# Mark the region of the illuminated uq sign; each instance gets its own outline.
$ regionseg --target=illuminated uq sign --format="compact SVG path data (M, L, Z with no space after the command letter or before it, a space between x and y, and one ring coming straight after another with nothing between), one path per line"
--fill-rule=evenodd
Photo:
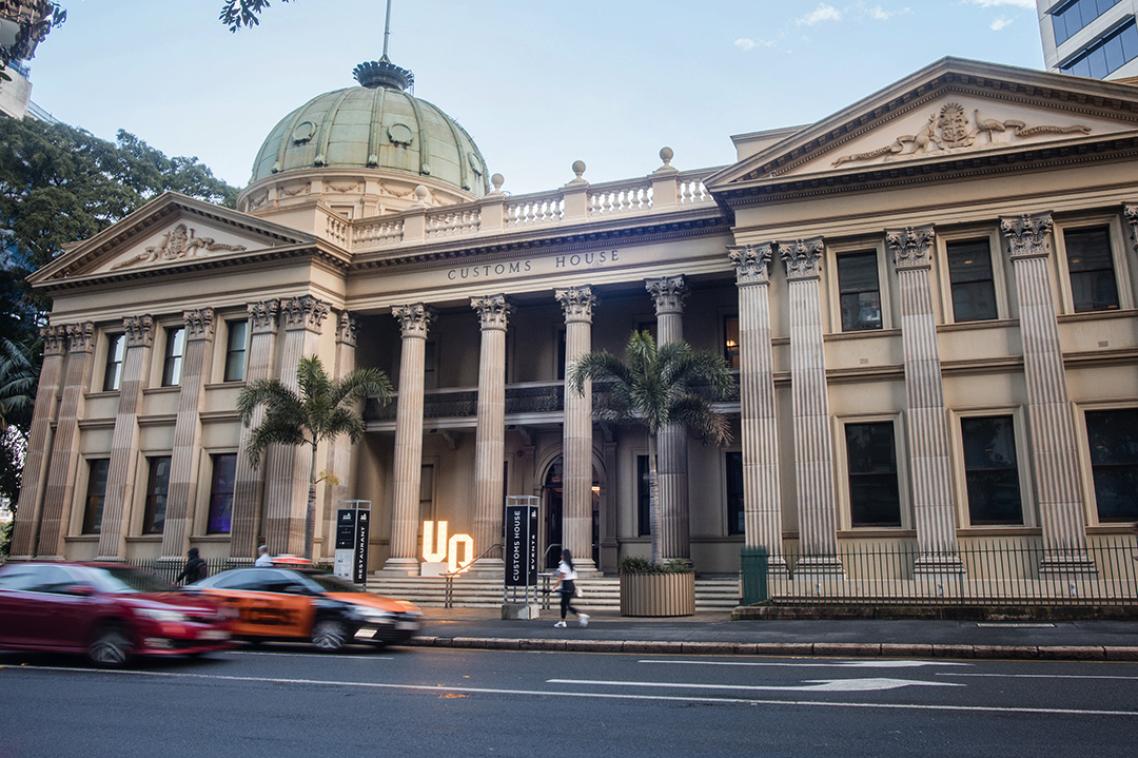
M469 566L475 559L473 538L469 535L462 533L453 534L448 538L448 521L423 521L423 547L422 554L423 560L429 563L439 563L446 562L450 573L455 573ZM460 551L462 555L461 561L459 557Z

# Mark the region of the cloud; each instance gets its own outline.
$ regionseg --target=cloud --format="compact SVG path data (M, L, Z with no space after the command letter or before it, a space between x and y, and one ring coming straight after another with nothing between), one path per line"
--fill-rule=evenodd
M1036 10L1036 5L1035 0L964 0L965 3L985 8L1004 7L1011 7L1029 10Z
M739 37L734 42L734 46L743 51L748 51L752 49L756 46L756 42L752 38L746 37Z
M990 27L992 31L998 32L1012 24L1015 20L1005 17L998 17L991 22Z
M825 3L820 3L816 8L805 15L795 20L797 25L813 26L819 23L828 22L840 22L842 19L842 11L832 5Z

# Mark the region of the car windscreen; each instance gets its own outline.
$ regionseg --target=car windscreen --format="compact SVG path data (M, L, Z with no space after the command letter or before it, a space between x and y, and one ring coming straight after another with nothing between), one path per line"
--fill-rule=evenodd
M331 574L322 574L308 573L303 575L308 579L316 583L326 592L349 593L356 593L361 591L359 587L343 579Z
M102 567L91 569L89 573L98 590L102 592L117 594L148 593L174 592L178 590L154 574L127 567Z

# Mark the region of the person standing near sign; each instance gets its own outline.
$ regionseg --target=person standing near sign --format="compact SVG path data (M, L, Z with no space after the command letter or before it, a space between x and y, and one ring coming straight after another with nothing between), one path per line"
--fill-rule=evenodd
M582 627L588 626L589 615L581 613L571 605L571 600L576 594L576 585L577 575L570 550L564 549L561 555L561 561L557 570L557 582L553 591L559 591L561 596L560 611L561 619L553 626L565 629L567 612L572 612L578 619Z

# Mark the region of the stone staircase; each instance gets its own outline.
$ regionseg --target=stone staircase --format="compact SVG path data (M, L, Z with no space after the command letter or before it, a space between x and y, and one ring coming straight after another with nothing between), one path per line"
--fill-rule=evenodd
M367 588L373 593L410 601L422 607L445 607L445 579L438 577L394 576L378 572L369 577ZM696 578L695 587L697 612L723 612L732 610L739 604L740 590L738 579L732 577ZM472 577L460 577L454 581L453 608L498 608L502 602L502 586L500 580L489 580ZM574 601L574 606L589 611L619 611L620 605L619 579L614 576L577 580L583 596ZM556 606L558 599L554 596L551 603Z

